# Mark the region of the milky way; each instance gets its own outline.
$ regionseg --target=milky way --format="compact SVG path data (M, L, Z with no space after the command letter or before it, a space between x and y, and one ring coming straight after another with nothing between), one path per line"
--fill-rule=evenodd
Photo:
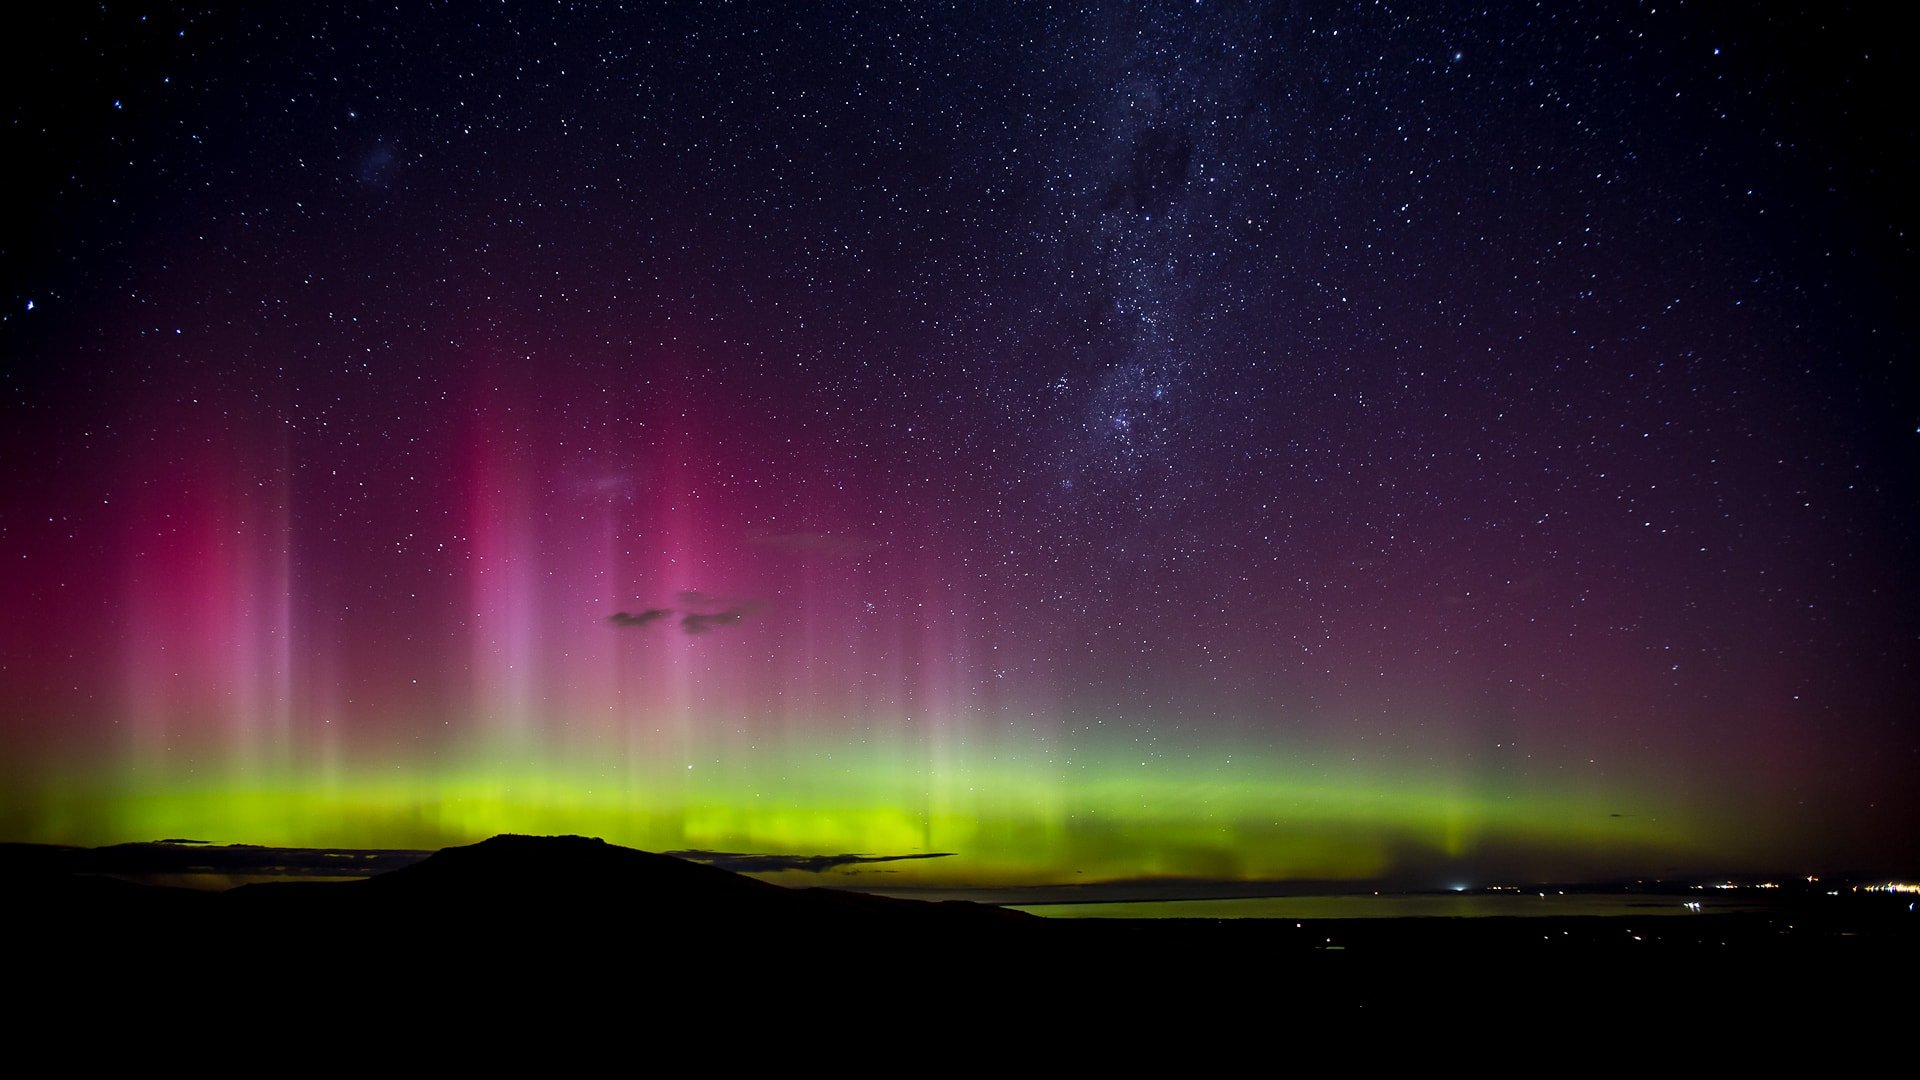
M657 850L904 855L890 879L989 884L1141 877L1456 879L1913 867L1916 849L1915 611L1914 154L1906 49L1865 15L1558 4L1501 13L1457 5L1006 5L955 12L834 5L597 10L203 13L162 5L37 12L19 32L4 137L17 188L5 239L0 508L0 839L100 844L173 835L280 845L425 848L505 831L586 833Z

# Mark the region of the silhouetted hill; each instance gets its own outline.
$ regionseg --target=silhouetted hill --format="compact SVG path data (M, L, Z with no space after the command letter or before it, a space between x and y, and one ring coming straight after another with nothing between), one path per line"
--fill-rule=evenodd
M448 848L408 866L354 882L285 882L242 886L220 896L221 917L248 928L256 939L272 939L299 925L306 938L344 946L430 950L443 957L480 952L526 959L559 951L644 951L650 958L740 956L803 943L818 950L825 942L939 940L1037 932L1047 921L1029 914L972 903L899 900L826 889L788 889L720 868L577 836L542 837L502 835L472 845Z
M570 902L663 904L672 905L778 903L789 890L724 870L668 856L610 844L601 839L576 836L501 835L472 845L446 848L413 865L367 879L363 888L391 901L407 901L484 903L500 900L523 902L561 896Z
M1657 918L1166 919L1047 919L979 904L891 899L827 889L787 889L708 865L577 837L500 836L354 881L297 880L208 892L119 881L84 868L133 863L195 868L210 864L173 851L0 850L0 892L8 972L52 1008L113 997L121 1013L168 1015L193 1023L232 1013L279 1026L287 1016L328 1016L387 1031L396 1017L439 1016L449 1000L484 1009L590 1008L677 1018L655 1032L672 1038L786 1015L835 1032L891 1008L910 1029L949 1008L1005 1021L1022 1007L1078 1011L1122 1035L1182 1014L1211 1031L1234 1016L1250 1031L1281 1015L1372 1015L1380 1009L1473 1013L1478 1009L1624 1012L1640 1008L1647 987L1714 987L1687 1007L1748 1019L1756 1011L1851 1010L1849 999L1823 993L1876 972L1902 970L1916 956L1918 920L1895 898L1812 906L1789 915L1737 914ZM491 1030L458 1045L485 1048Z
M121 881L86 868L127 863L193 868L209 865L177 851L0 850L0 902L9 911L4 952L22 986L39 980L84 997L112 987L137 996L149 985L231 1001L258 988L263 1008L300 984L308 997L352 1001L372 986L391 1000L428 987L525 1000L559 986L598 986L617 978L686 1001L728 1002L776 987L836 985L849 996L1070 994L1092 1008L1136 1009L1140 1001L1199 1008L1176 987L1242 986L1249 978L1280 978L1275 1000L1245 999L1247 1008L1342 1009L1507 995L1511 986L1545 980L1594 1004L1677 978L1721 978L1744 988L1729 1007L1808 997L1796 989L1835 984L1861 969L1897 968L1915 957L1920 925L1900 898L1829 898L1789 913L1654 917L1167 920L1049 919L975 903L892 899L835 890L784 888L709 865L578 837L499 836L473 845L445 849L367 879L281 881L210 892ZM1739 983L1735 964L1761 959L1770 971L1810 973L1802 983ZM835 998L826 995L799 1004L840 1016Z
M343 900L360 907L402 914L432 913L436 919L456 923L539 918L592 918L725 928L730 932L810 927L820 929L932 928L1038 924L1044 920L1027 914L971 903L898 900L828 889L790 889L704 864L610 844L597 838L503 835L472 845L445 849L417 863L355 883L253 885L233 890L232 897L245 904Z
M90 850L9 844L0 859L0 890L16 912L15 933L26 949L46 954L171 955L182 959L212 943L273 951L432 950L441 955L508 951L524 957L561 941L663 952L763 949L780 942L883 936L925 938L1016 932L1046 923L1036 916L972 903L898 900L825 889L789 889L708 865L577 836L541 837L502 835L473 845L451 848L369 878L343 881L300 880L244 885L221 893L138 883L100 874L96 867L155 867L167 872L204 871L221 865L218 849L142 845Z

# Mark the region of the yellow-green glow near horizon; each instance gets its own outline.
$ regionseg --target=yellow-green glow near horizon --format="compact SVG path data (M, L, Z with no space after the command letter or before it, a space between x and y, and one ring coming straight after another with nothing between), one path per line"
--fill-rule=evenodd
M1587 863L1698 853L1704 839L1678 815L1614 815L1621 792L1541 778L1521 778L1493 793L1457 783L1444 770L1410 765L1321 765L1271 752L1213 753L1158 760L1113 751L1068 759L1008 751L952 755L941 766L907 768L898 749L823 742L777 757L738 754L651 763L618 773L601 764L543 762L515 768L506 754L477 754L465 761L358 769L261 768L134 772L94 779L42 778L42 840L93 843L177 836L276 845L437 847L504 832L589 834L643 848L795 853L954 853L954 857L897 864L888 884L1022 884L1159 876L1215 879L1375 878L1415 865L1484 859L1491 851L1574 851Z

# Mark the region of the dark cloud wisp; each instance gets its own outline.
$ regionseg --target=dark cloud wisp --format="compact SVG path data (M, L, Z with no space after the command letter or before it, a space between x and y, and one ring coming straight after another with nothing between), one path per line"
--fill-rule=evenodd
M951 857L955 853L945 852L879 856L855 854L813 855L740 853L699 850L681 850L664 853L687 860L704 863L735 872L752 873L794 870L815 873L821 873L853 865Z
M736 625L761 610L763 606L758 600L748 600L730 604L708 595L696 592L684 592L679 595L682 603L693 609L680 615L679 624L682 631L690 635L703 635L721 627ZM649 608L638 612L618 611L606 619L608 623L619 628L637 628L670 619L680 612L672 608Z
M640 627L661 619L668 618L674 614L673 609L651 608L638 613L618 612L608 617L608 622L619 627Z

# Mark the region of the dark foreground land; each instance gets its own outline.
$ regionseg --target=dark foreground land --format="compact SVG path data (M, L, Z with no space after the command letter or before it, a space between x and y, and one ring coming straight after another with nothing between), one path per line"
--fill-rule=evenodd
M783 888L721 869L575 837L499 837L356 881L253 884L218 893L159 887L74 871L72 864L13 848L0 877L8 903L6 965L13 988L29 990L14 1017L138 1013L196 1026L278 1015L338 1028L415 1022L444 1013L588 1010L654 1018L682 1036L779 1022L853 1030L914 1024L1074 1023L1086 1038L1177 1037L1185 1030L1256 1032L1278 1025L1303 1038L1303 1018L1436 1015L1500 1025L1523 1019L1682 1022L1715 1030L1785 1022L1809 1031L1870 1029L1911 1017L1913 961L1920 957L1920 920L1898 896L1842 897L1779 912L1671 917L1288 920L1052 920L978 904L889 899L836 890Z

